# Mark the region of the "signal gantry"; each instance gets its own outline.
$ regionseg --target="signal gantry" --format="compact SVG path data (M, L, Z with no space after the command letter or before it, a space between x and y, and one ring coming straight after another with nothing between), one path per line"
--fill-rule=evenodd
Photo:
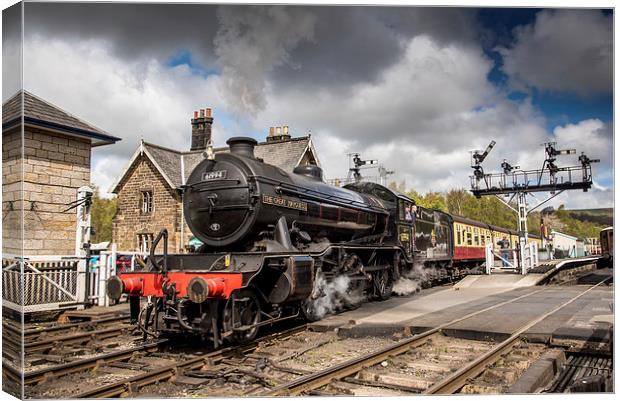
M575 149L568 149L558 150L555 142L547 142L542 144L545 150L545 159L540 170L523 170L518 166L511 165L505 158L501 164L502 172L485 174L482 163L496 144L495 140L491 141L484 152L480 151L473 151L471 165L474 174L470 176L471 192L478 198L491 195L495 196L518 215L519 251L519 261L518 266L523 274L529 269L528 261L534 260L531 256L526 254L527 240L527 215L550 200L567 190L575 190L580 189L586 192L591 188L593 180L591 164L600 162L600 159L590 159L583 151L578 159L580 165L561 167L556 164L558 156L577 154ZM534 192L549 192L550 196L541 201L536 198ZM527 195L532 196L537 202L534 207L528 208ZM512 202L516 199L518 207L515 209ZM501 195L508 197L508 201L504 200Z

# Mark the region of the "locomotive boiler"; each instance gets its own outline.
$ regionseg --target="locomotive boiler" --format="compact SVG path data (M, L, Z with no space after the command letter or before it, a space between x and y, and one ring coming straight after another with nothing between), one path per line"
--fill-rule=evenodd
M184 188L183 205L186 220L191 232L205 244L201 251L229 250L248 251L260 248L260 241L278 235L276 242L287 250L303 249L304 245L317 240L339 242L385 232L388 212L382 202L374 197L329 185L323 182L321 169L317 166L298 166L291 175L277 167L264 163L254 155L255 140L251 138L236 137L227 140L231 152L217 154L213 160L206 159L199 163L190 175ZM288 227L292 245L283 233Z

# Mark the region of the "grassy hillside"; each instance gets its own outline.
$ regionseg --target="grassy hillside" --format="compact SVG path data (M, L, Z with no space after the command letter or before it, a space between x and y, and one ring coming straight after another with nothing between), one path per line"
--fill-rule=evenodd
M597 209L585 209L567 210L571 218L584 222L591 222L597 225L606 227L613 225L613 208L601 208Z

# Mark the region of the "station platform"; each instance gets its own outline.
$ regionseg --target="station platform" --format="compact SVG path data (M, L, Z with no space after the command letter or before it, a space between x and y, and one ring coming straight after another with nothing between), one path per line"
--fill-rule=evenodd
M589 287L588 285L561 286L556 285L546 286L536 285L545 275L539 273L523 276L515 274L511 275L471 276L452 286L427 289L413 295L393 298L386 301L363 304L360 308L328 317L311 325L312 329L318 331L337 330L343 336L388 335L404 331L412 333L418 333L436 327L477 311L526 295L522 298L463 321L452 324L442 330L445 334L460 338L501 341L531 321L569 300ZM554 341L574 340L579 342L604 343L609 341L610 328L613 324L613 286L601 285L529 329L526 334L531 341L548 343Z

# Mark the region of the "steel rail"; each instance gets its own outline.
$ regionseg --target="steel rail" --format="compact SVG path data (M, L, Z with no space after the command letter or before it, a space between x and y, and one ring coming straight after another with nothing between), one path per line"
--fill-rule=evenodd
M370 354L366 354L315 373L310 374L301 377L288 383L283 384L260 395L263 396L298 395L306 391L314 390L328 384L333 380L337 379L341 379L356 373L363 369L379 363L390 357L396 356L407 352L412 348L420 345L427 341L429 337L439 332L443 329L449 326L485 312L530 296L543 291L542 289L533 291L515 298L496 304L440 325L434 328L418 334L410 338L402 340L393 345L388 346Z
M3 374L16 380L21 380L23 376L24 385L31 385L40 383L52 377L57 377L90 369L101 365L105 363L130 359L135 352L149 351L155 349L168 342L165 338L157 341L141 345L124 350L103 354L70 362L65 364L49 367L28 372L22 372L14 367L7 364L3 363Z
M39 352L51 349L60 344L64 345L79 344L89 340L109 338L121 333L133 327L132 325L127 324L122 326L106 328L100 330L90 331L60 336L56 336L33 342L24 342L24 351L27 353Z
M599 286L609 279L609 277L602 281L540 316L521 327L508 338L487 352L468 364L429 388L423 394L452 394L464 386L469 380L474 378L484 371L490 365L498 360L520 341L523 334L529 329Z
M39 327L27 329L24 329L11 323L3 322L2 325L3 330L9 331L18 335L21 337L23 335L24 339L28 339L30 337L38 337L42 335L46 335L53 332L63 331L67 331L109 323L129 319L129 314L123 312L123 314L106 318L93 320L90 321L56 325L47 327Z
M220 362L225 359L233 356L250 352L256 349L261 342L284 338L307 330L308 325L304 324L281 332L268 335L254 340L248 344L231 346L214 351L204 355L180 362L176 362L132 377L126 378L110 384L84 391L69 397L82 399L85 398L104 398L119 397L128 392L134 391L149 384L168 380L174 377L182 371L187 370L196 369L206 365Z

